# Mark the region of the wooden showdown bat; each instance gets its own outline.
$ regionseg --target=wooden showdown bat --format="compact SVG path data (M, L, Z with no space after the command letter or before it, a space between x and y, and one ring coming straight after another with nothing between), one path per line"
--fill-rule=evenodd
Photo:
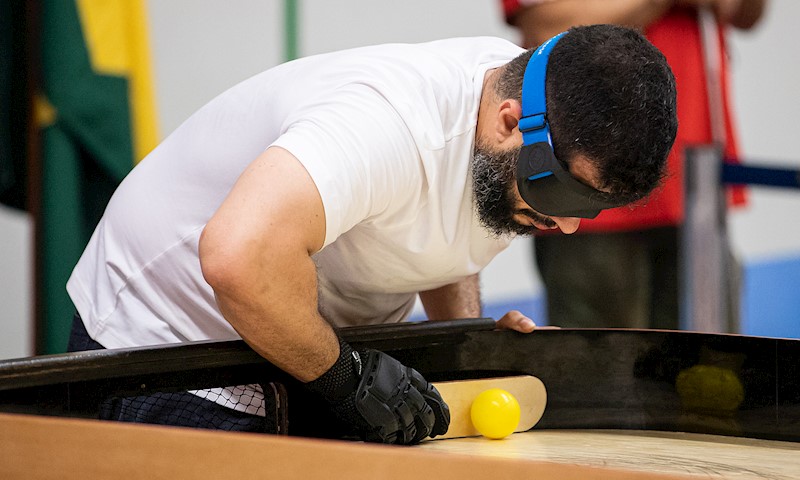
M537 377L526 375L518 376L502 377L471 380L450 381L434 383L450 409L451 419L450 426L446 434L438 436L431 440L475 436L481 435L473 426L470 415L471 406L475 398L482 392L491 388L499 388L507 391L513 395L519 403L521 412L519 424L515 432L522 432L531 429L541 418L546 407L547 395L544 384Z

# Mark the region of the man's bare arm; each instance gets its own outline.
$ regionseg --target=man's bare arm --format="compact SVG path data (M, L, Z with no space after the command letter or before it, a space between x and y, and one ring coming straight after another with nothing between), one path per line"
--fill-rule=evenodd
M479 275L475 274L455 283L431 290L420 292L419 295L426 313L429 320L443 320L463 318L479 318L482 314L480 295ZM497 329L510 329L525 333L531 333L536 327L533 321L517 310L512 310L496 321Z
M313 380L329 369L339 355L339 345L335 333L318 312L316 269L310 256L323 246L325 234L324 208L315 184L303 166L291 153L279 148L269 148L247 168L205 228L200 239L200 260L204 277L214 290L219 308L225 318L253 349L280 368L302 381Z
M455 283L446 285L436 289L419 292L419 296L429 320L443 320L461 318L479 318L481 313L479 274L475 274Z
M617 24L642 29L657 20L674 6L693 8L709 7L713 9L720 21L741 29L750 29L761 19L768 0L552 0L522 8L515 18L515 23L523 32L523 45L529 48L540 44L554 35L577 25L602 24Z
M520 10L515 19L515 24L523 32L523 45L528 48L535 47L551 37L574 26L596 24L615 24L638 28L643 28L662 16L675 2L668 0L554 0L531 5Z

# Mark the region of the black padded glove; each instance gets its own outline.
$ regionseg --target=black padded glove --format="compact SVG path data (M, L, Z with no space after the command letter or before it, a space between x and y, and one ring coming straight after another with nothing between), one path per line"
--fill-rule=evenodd
M368 349L360 353L355 351L345 342L340 340L340 357L329 371L306 385L310 390L319 394L328 401L336 415L347 424L352 425L364 441L398 444L415 444L427 437L446 433L450 420L449 409L434 386L427 382L418 371L403 365L391 356L379 351Z

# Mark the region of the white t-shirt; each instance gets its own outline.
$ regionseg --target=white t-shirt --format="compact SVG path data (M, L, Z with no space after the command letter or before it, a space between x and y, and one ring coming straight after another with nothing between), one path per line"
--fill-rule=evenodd
M318 267L320 309L330 322L339 326L402 321L413 307L417 292L452 283L477 272L510 243L511 237L496 238L479 224L473 203L470 169L480 97L485 73L522 53L522 49L503 39L482 37L445 40L416 45L396 44L362 48L304 58L271 69L231 88L194 114L131 172L114 195L66 287L91 336L108 348L239 337L219 312L212 289L203 279L197 254L200 233L244 169L269 146L279 146L291 152L306 167L321 194L326 216L325 247L313 257Z

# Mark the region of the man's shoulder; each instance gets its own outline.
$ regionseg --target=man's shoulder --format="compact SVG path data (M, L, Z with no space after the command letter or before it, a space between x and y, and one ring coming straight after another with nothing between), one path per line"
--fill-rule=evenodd
M435 40L423 43L415 44L421 50L426 50L434 52L439 52L459 58L482 61L491 61L491 59L509 59L514 57L523 51L523 49L509 40L497 37L485 36L477 36L473 37L458 37Z
M471 37L456 37L437 39L415 43L389 43L358 47L322 55L321 58L352 58L382 56L392 56L407 57L413 55L416 60L423 60L428 55L438 56L445 55L466 60L478 61L489 58L507 58L515 56L524 51L521 47L504 38L488 36L473 36Z

